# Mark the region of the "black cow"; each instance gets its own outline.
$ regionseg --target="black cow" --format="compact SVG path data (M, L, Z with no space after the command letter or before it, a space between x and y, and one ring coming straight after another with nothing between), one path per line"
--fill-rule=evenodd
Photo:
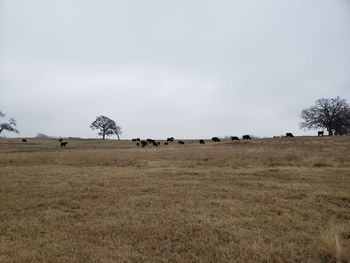
M169 137L171 138L167 138L167 142L173 142L174 141L174 137Z
M139 147L140 147L140 143L138 142L135 144Z
M231 141L239 141L240 139L239 138L235 136L231 136Z
M212 141L215 142L220 142L220 139L217 137L212 137Z
M185 142L180 140L179 142L178 140L178 144L185 144Z
M133 137L132 142L136 142L138 140L134 138Z
M148 142L146 143L153 144L155 141L153 139L149 139L149 137L146 141Z
M169 145L169 143L168 142L164 142L164 145Z
M22 142L27 142L27 140L26 139L22 139Z
M65 146L69 143L67 142L61 142L60 145L62 147L67 147Z
M286 137L294 137L292 133L286 133Z
M324 136L324 131L318 131L318 136Z
M205 141L202 139L200 139L199 142L201 144L205 144Z
M64 140L61 138L60 137L59 142L62 142Z
M142 140L140 143L141 143L141 146L142 148L148 145L148 143L147 142Z
M158 147L158 143L155 141L152 142L153 146Z
M244 135L242 136L243 140L251 140L251 139L250 135Z

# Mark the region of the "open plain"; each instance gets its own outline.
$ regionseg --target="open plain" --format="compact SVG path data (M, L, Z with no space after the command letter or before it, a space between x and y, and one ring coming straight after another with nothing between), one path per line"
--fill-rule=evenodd
M350 137L295 137L233 142L228 141L199 145L198 141L185 141L185 145L172 144L167 146L138 148L131 141L69 140L67 147L60 147L57 140L28 139L28 143L22 143L20 139L0 139L0 262L350 262Z

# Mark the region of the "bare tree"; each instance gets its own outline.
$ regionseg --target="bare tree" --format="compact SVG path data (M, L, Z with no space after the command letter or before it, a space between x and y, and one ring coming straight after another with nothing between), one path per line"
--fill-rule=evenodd
M350 107L346 100L339 97L334 98L324 98L318 99L315 103L315 105L302 111L301 116L303 120L300 124L301 128L313 129L322 128L328 131L329 135L338 134L344 134L349 127L350 129Z
M19 133L19 131L15 128L17 124L16 125L16 120L12 118L10 118L8 122L4 122L0 123L0 135L1 133L1 132L6 131L17 133ZM6 115L0 111L0 118L4 118Z
M109 136L114 134L117 135L118 139L119 140L120 140L120 136L122 133L121 127L116 125L115 121L105 116L101 115L102 116L96 117L96 119L90 126L90 128L94 130L95 129L99 130L99 131L98 135L103 136L103 139L105 139L105 136Z

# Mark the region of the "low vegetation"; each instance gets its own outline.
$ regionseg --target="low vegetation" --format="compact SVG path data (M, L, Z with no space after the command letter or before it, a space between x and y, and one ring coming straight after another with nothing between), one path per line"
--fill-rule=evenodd
M206 141L205 145L188 141L183 145L171 143L167 146L139 148L129 141L70 140L66 148L60 148L58 140L46 139L29 139L26 144L17 139L0 139L0 262L334 262L350 262L350 137L304 137L298 138L281 138L234 142L224 141L217 143Z

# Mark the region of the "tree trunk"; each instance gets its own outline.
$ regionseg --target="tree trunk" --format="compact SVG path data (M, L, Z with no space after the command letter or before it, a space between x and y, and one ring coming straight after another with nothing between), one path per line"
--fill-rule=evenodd
M118 138L119 141L120 139L120 137L118 133L116 133L116 134Z
M103 131L103 140L105 140L105 133L107 132Z
M329 136L333 136L333 131L332 130L328 130L328 134Z

